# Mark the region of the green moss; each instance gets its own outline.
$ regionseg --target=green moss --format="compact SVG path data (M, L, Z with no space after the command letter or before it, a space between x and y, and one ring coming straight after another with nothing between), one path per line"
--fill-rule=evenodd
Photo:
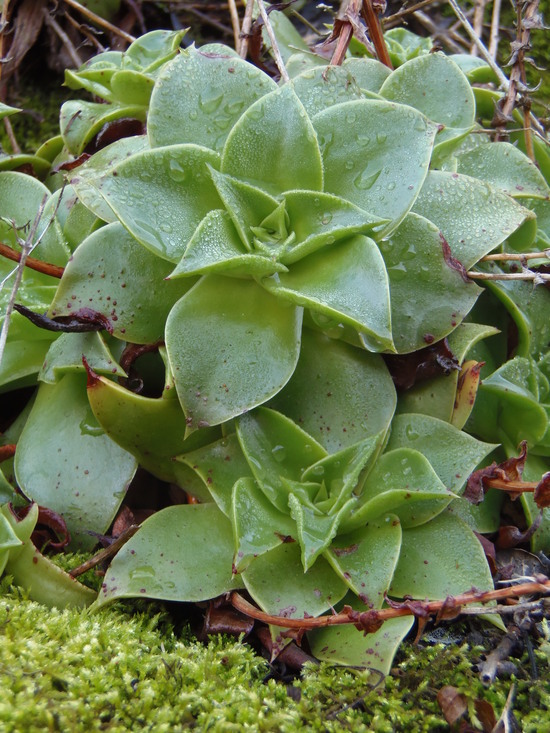
M17 85L7 101L11 105L19 108L23 111L11 116L10 121L18 144L24 153L33 153L49 138L59 134L59 113L60 107L71 95L70 91L62 86L62 79L56 74L41 80L36 78L23 76L24 81ZM0 144L4 152L13 153L12 148L3 125L0 125Z
M513 681L499 679L490 689L483 688L474 667L483 649L440 645L424 647L402 646L392 676L383 681L368 671L309 664L300 679L293 683L292 697L285 685L271 679L264 684L270 666L245 643L220 636L203 645L186 629L176 632L171 615L159 602L119 603L98 613L50 609L29 601L4 578L0 588L0 729L6 733L18 731L107 731L146 730L158 732L194 728L212 731L328 731L378 731L382 733L448 730L436 699L437 692L443 685L452 684L473 701L479 697L491 703L499 717ZM548 657L542 646L538 653L539 680L529 680L527 659L519 661L515 713L526 733L543 730L550 706ZM66 567L75 567L83 558L75 557L59 560ZM99 582L92 572L87 581Z

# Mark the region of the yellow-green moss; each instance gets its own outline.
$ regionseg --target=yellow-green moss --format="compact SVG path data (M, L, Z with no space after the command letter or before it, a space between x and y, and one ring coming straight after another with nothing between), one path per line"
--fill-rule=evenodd
M479 697L491 703L498 717L503 708L512 680L500 680L485 690L473 666L482 649L439 645L423 648L404 644L395 663L394 674L376 686L379 678L364 671L321 665L308 665L290 696L286 684L265 679L270 666L245 643L220 636L205 644L198 642L187 628L176 633L171 616L162 604L147 602L117 604L98 613L48 609L26 599L4 579L0 585L0 727L3 733L51 731L83 732L140 730L157 732L193 729L215 731L268 731L290 733L295 731L360 732L448 731L437 701L437 691L445 684L454 685L472 701ZM529 680L527 660L519 661L515 712L525 733L545 730L550 704L548 657L542 647L538 654L539 680ZM66 567L78 564L80 557L62 560Z

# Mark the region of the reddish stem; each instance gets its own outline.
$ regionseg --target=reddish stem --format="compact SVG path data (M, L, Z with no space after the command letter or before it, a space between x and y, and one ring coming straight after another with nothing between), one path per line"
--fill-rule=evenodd
M15 455L16 449L16 444L8 444L0 447L0 463L11 458Z
M390 69L394 69L383 37L382 29L379 17L373 6L372 0L363 0L361 11L363 17L368 28L370 37L374 46L379 60Z
M459 613L461 606L471 603L486 603L493 600L506 599L525 595L550 593L550 580L541 575L541 580L490 591L477 591L473 590L441 601L426 602L416 601L410 603L406 602L396 607L368 611L368 620L370 624L375 619L382 623L391 618L414 615L421 609L423 615L444 614L447 618L454 612ZM296 619L276 616L263 612L251 604L234 590L230 597L231 604L241 612L265 623L281 627L308 630L338 625L343 625L352 623L356 625L362 614L357 615L347 612L343 612L332 615L313 618Z
M25 266L42 273L59 279L63 276L64 268L50 263L43 262L35 258L28 256L25 261ZM15 262L19 262L21 259L21 253L14 250L6 244L0 243L0 255Z

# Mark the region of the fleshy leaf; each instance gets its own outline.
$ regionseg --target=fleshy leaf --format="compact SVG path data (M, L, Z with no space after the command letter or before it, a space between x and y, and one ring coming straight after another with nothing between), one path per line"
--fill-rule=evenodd
M313 122L318 135L325 169L325 191L345 198L366 210L392 221L382 231L381 236L386 235L399 224L411 207L426 177L437 127L420 113L410 107L389 102L372 100L358 100L334 106L314 117Z
M292 86L294 90L310 117L334 105L363 97L362 90L358 85L350 69L345 66L328 66L314 67L303 72L292 79Z
M138 459L140 465L154 475L165 481L180 483L182 464L175 461L175 457L185 452L198 449L201 445L219 439L219 431L215 429L203 430L185 440L186 422L174 389L165 389L160 398L151 398L136 394L105 378L90 379L88 386L88 398L95 417L108 436L119 445ZM212 497L198 475L194 481L186 481L182 487L189 493L203 501L210 501Z
M298 540L301 548L301 561L305 572L309 571L321 554L330 547L331 542L336 535L342 518L356 501L353 497L340 507L338 512L327 514L321 514L306 503L302 502L299 497L291 492L289 499L290 514L296 523Z
M445 487L454 492L459 492L464 486L469 474L498 446L482 442L446 422L426 415L412 414L395 415L392 422L390 438L386 447L387 451L403 448L412 448L426 457Z
M400 522L396 516L390 514L352 532L338 535L325 554L325 557L350 588L368 608L382 608L384 596L388 589L399 557L402 533Z
M66 521L75 544L89 549L96 541L89 531L104 533L111 522L137 467L135 458L115 444L105 433L92 414L86 394L84 377L79 374L68 374L54 385L42 384L30 415L17 446L15 465L17 479L26 496L62 515Z
M540 400L537 384L537 368L530 360L520 356L509 361L488 377L483 379L483 383L479 390L476 405L474 409L472 426L484 437L495 440L501 440L501 430L508 438L515 445L524 439L534 446L542 439L548 427L549 417Z
M84 366L82 362L82 355L85 354L89 364L97 373L126 377L127 375L113 357L102 335L97 332L93 333L65 333L60 335L52 344L46 356L38 377L42 381L52 383L56 381L66 372L84 372Z
M360 493L362 475L372 467L384 443L387 431L382 431L377 434L319 460L311 465L302 475L301 480L322 482L325 486L327 495L326 504L326 511L331 514L338 511L340 507L349 497ZM318 499L315 505L320 506Z
M220 208L222 204L211 179L207 165L217 166L220 157L215 152L196 145L177 145L136 153L95 179L89 178L88 183L95 186L120 221L130 233L154 254L173 262L178 262L197 225L210 210Z
M399 353L407 353L421 348L448 335L471 309L482 290L472 282L465 283L460 273L449 266L445 258L438 229L432 223L417 215L410 213L389 237L378 244L384 260L389 278L392 330L395 347Z
M548 553L550 546L550 507L545 507L542 511L542 520L539 526L533 535L530 542L531 546L531 552L536 553L541 551ZM548 471L548 461L536 456L529 454L526 459L522 479L525 481L531 481L538 482L543 474ZM528 526L532 524L538 517L540 511L535 502L532 494L528 493L523 493L520 499L524 509Z
M142 73L129 69L123 69L115 72L111 77L110 82L111 89L118 102L123 104L148 106L154 83L153 79Z
M165 281L173 267L136 241L120 224L116 223L101 228L92 234L78 247L66 268L49 311L50 316L73 316L82 311L94 311L104 316L110 324L114 335L134 343L151 343L163 338L165 321L172 307L193 284L194 280Z
M407 391L400 394L397 409L398 413L422 413L450 422L454 411L459 374L458 370L452 370L449 375L445 375L419 383ZM470 348L483 339L498 333L497 329L477 323L461 323L450 334L447 340L450 349L459 363L462 363Z
M390 674L394 656L398 648L414 623L413 616L388 619L378 631L365 635L360 635L354 625L337 626L308 633L308 638L312 654L317 658L330 664L336 664L378 671L385 675ZM359 611L364 611L366 607L357 600L351 597L349 604Z
M60 113L60 128L66 146L70 153L76 156L80 155L95 136L107 123L124 118L145 121L146 108L138 103L124 106L117 106L79 100L69 100L62 105Z
M411 59L394 71L386 80L379 91L380 95L390 100L411 106L419 110L433 122L453 128L467 128L475 123L475 100L469 82L456 64L447 56L442 53L430 53Z
M151 73L164 64L178 52L181 40L185 34L186 30L170 31L157 29L144 34L131 43L121 60L124 67L142 70L146 72Z
M358 235L315 253L293 264L288 273L278 273L262 281L262 285L275 295L307 308L324 318L350 326L360 331L367 347L371 351L393 350L391 332L389 290L386 271L381 254L372 239Z
M336 604L346 594L347 586L332 569L325 559L321 557L310 570L304 573L300 557L300 546L296 543L283 543L253 560L241 576L249 593L262 609L269 613L290 618L304 618L304 614L317 616Z
M440 171L430 171L420 193L413 206L413 210L433 222L441 231L450 246L452 254L468 269L502 242L519 227L525 219L533 215L510 197L478 179L456 173L451 173Z
M10 106L0 102L0 119L12 115L21 111L21 109Z
M234 566L239 573L245 570L252 560L282 543L294 541L297 535L295 523L288 514L280 512L267 498L264 492L252 478L242 478L236 482L233 489L232 512L231 516L236 543Z
M361 58L354 57L346 59L341 67L351 73L357 85L364 91L368 92L379 93L381 87L384 82L391 73L390 69L379 61L375 59L363 57Z
M400 556L389 591L390 596L403 597L407 595L420 599L441 599L467 591L474 587L480 590L490 590L493 586L491 575L481 544L469 527L458 518L446 511L431 521L421 526L404 530Z
M487 286L507 310L516 325L518 342L515 354L527 358L531 357L537 360L544 357L548 352L548 346L550 342L550 293L546 287L526 287L524 282L502 280L500 281L488 281ZM492 262L490 271L496 274L504 270Z
M30 535L36 524L38 517L38 506L34 503L23 520L17 520L7 505L1 508L0 516L11 528L15 536L21 540L18 546L12 546L7 554L5 568L1 564L2 549L0 552L0 568L12 577L14 584L24 588L30 599L50 607L67 608L65 607L82 608L90 605L96 597L96 593L73 578L39 552L30 539Z
M214 499L218 507L226 516L230 517L232 510L232 493L235 483L242 478L251 478L251 472L243 454L236 435L233 433L205 446L181 455L176 461L191 468L199 476ZM192 439L196 434L192 434L188 439Z
M95 607L100 607L116 599L134 597L146 597L177 601L195 602L207 600L242 586L239 577L232 574L233 539L230 522L214 504L180 505L166 508L154 514L143 523L138 533L131 538L118 553L108 569Z
M198 274L217 273L234 277L247 276L260 278L287 269L272 258L260 252L256 254L250 253L245 249L229 214L221 210L215 210L208 213L197 228L188 246L182 259L171 274L170 279L182 276Z
M506 142L498 142L479 146L457 158L457 172L486 181L496 188L517 199L529 198L544 199L548 197L550 190L542 174L535 164L524 154L513 145Z
M172 309L166 325L166 346L179 397L191 430L206 424L217 425L263 403L280 391L294 371L299 354L302 311L275 298L254 282L210 275L202 278Z
M148 119L148 135L152 146L162 146L183 143L194 143L220 152L229 132L245 110L259 98L276 89L276 85L267 75L251 64L233 56L192 48L183 52L161 71L151 98Z
M285 415L267 408L259 408L253 412L240 417L237 422L237 435L245 457L256 480L270 502L280 511L288 514L288 504L286 491L281 479L285 478L294 481L299 481L309 465L318 461L326 456L326 451L307 433Z
M356 511L343 521L341 528L343 532L350 532L363 526L370 521L390 512L397 515L404 529L428 522L444 510L451 500L457 497L445 487L426 458L418 451L407 448L398 448L381 456L365 481Z
M221 171L245 180L271 193L277 193L292 189L308 189L321 192L323 185L323 167L316 135L312 125L301 103L289 84L256 101L240 118L229 134L222 155Z
M239 234L242 243L248 250L252 252L254 235L251 229L253 227L257 227L279 206L279 202L267 193L256 187L210 168L210 172L215 186Z
M283 264L290 264L325 246L329 246L342 239L354 234L367 234L380 227L385 221L357 207L345 199L329 194L310 191L294 191L284 193L285 208L290 220L289 228L296 236L296 240L281 257Z
M57 265L65 265L70 253L63 239L55 214L55 199L43 184L31 176L15 171L0 172L0 241L20 251L17 236L25 240L28 233L25 229L33 223L38 213L43 212L34 233L32 257ZM29 272L27 268L23 276L23 282L33 289L40 284L51 286L51 277L37 272ZM13 269L14 263L2 259L0 263L0 278ZM21 290L18 294L18 302L22 302ZM0 295L0 300L5 297L4 288Z
M100 150L76 169L75 174L71 179L71 184L83 204L101 219L109 223L117 221L115 214L103 196L98 191L93 182L107 170L114 168L129 156L147 149L149 147L146 135L122 138Z
M396 404L395 390L390 376L381 357L326 337L304 328L300 358L292 379L270 405L287 415L317 440L328 451L335 452L388 429Z

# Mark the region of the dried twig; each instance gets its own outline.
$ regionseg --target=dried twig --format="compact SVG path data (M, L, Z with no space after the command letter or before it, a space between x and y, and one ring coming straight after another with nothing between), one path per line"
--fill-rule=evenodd
M272 49L276 65L281 75L281 79L285 82L291 81L286 69L278 44L269 16L266 10L264 0L257 0L259 10L272 46Z
M483 257L480 261L520 261L534 259L550 259L550 249L547 249L541 252L519 253L502 253L490 254Z
M27 256L24 264L31 269L56 278L60 278L63 276L64 268L59 266L36 259L30 256ZM6 244L0 243L0 255L14 262L20 262L22 258L22 253L14 250Z
M529 595L550 593L550 580L544 576L536 576L533 581L507 588L489 591L469 591L453 597L449 597L442 601L405 601L401 603L392 603L392 607L378 610L370 610L363 613L355 611L348 606L342 612L327 616L299 619L270 615L258 609L235 591L231 592L230 599L233 606L243 613L263 622L283 628L309 630L339 625L353 624L366 633L377 630L387 619L413 615L425 618L434 614L440 618L452 618L459 614L462 606L472 603L486 603L491 601Z
M493 0L493 5L491 23L490 40L488 49L491 56L496 60L498 49L500 26L500 20L501 0Z
M368 29L370 37L375 48L378 60L390 69L394 69L390 58L383 35L379 15L380 11L385 7L385 2L376 1L376 5L372 0L363 0L361 7L361 13Z
M44 7L43 12L44 21L48 27L50 27L59 38L67 51L75 67L78 68L82 65L82 60L70 39L66 33L51 14L48 8Z
M79 576L116 554L120 549L139 529L139 525L130 525L127 529L108 546L99 552L79 566L69 571L69 575L74 578Z
M400 24L401 20L406 16L413 13L431 4L437 3L440 0L422 0L419 2L408 6L391 15L384 18L384 28L388 29Z
M30 253L47 230L47 227L45 227L37 242L33 244L33 240L42 217L46 203L47 197L45 196L42 200L37 213L32 223L27 237L21 244L22 249L21 253L21 257L17 267L0 283L1 288L11 275L15 272L15 277L12 289L5 312L4 320L0 333L0 364L1 364L6 344L8 331L18 291L20 287L25 267L25 263Z
M468 19L458 4L456 0L448 0L459 21L477 48L480 54L497 76L500 85L506 93L509 88L509 81L478 36L472 27Z
M480 39L482 35L484 15L485 12L486 0L474 0L474 9L472 21L472 26L474 31ZM473 57L478 55L478 48L474 43L470 49L470 53Z
M90 10L75 0L65 0L65 3L77 10L94 23L122 38L129 43L131 43L136 40L136 38L109 22L105 19Z
M228 5L233 29L235 50L239 53L240 51L241 37L240 22L235 0L228 0Z
M242 25L241 36L241 42L239 52L241 58L246 58L248 51L249 38L252 27L252 20L254 5L254 0L247 0L245 12Z
M499 128L499 139L505 136L505 126L518 102L518 95L527 90L525 68L525 51L530 48L530 29L537 26L539 0L525 0L516 3L517 15L517 27L516 40L511 44L512 54L510 62L511 66L510 81L505 97L498 109L498 116L499 124L494 126ZM530 102L526 99L522 99L524 107L524 116L526 152L531 159L535 162L534 152L531 137L531 127Z
M531 281L536 284L546 282L550 282L550 274L527 271L518 273L484 273L473 271L467 271L468 278L475 280L508 281Z

